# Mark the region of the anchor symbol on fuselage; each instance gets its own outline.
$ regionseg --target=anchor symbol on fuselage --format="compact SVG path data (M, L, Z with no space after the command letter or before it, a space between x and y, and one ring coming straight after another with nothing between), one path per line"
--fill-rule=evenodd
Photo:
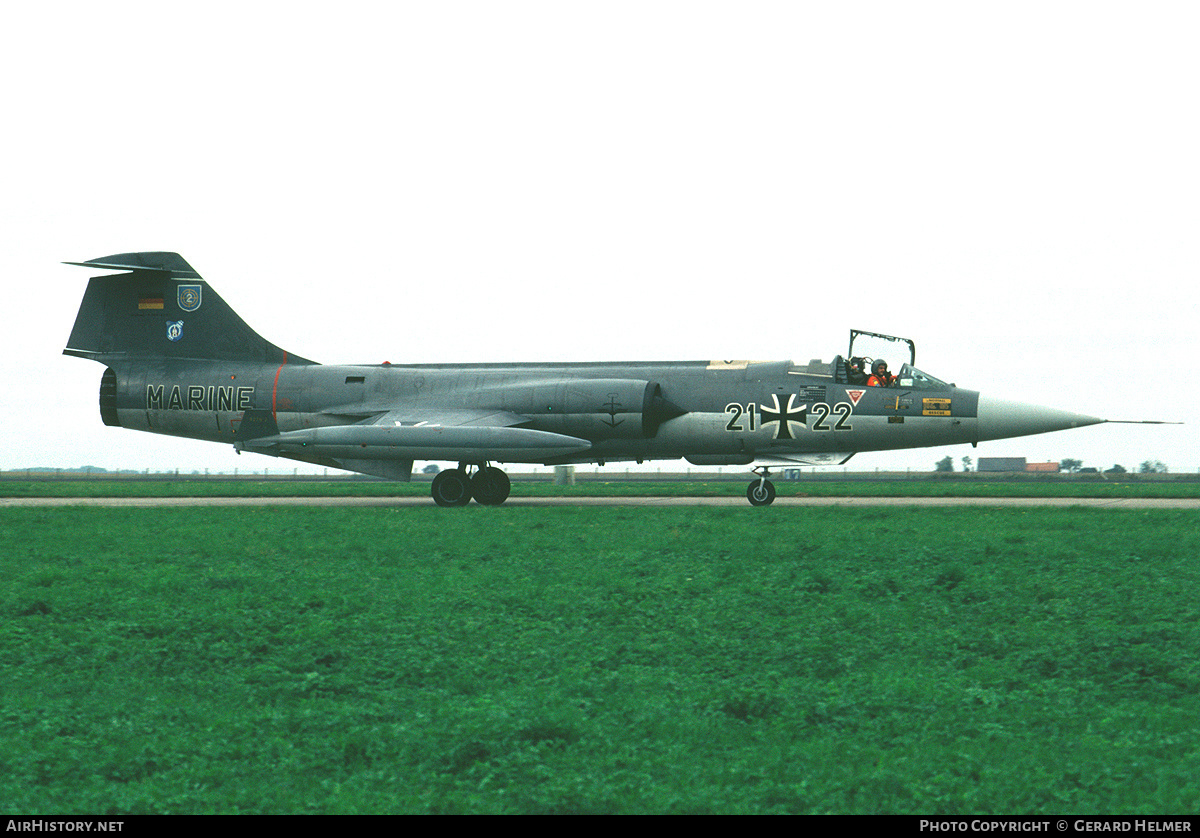
M624 423L624 419L617 421L616 416L618 411L623 405L615 401L617 393L609 393L610 401L602 405L602 408L607 408L610 419L606 421L602 420L604 424L614 428Z

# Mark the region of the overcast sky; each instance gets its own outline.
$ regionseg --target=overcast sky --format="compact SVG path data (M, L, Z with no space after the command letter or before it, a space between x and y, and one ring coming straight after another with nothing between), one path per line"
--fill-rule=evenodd
M0 468L100 466L112 469L291 470L293 462L233 453L231 447L103 427L96 404L101 365L62 355L90 271L59 264L136 250L179 251L263 337L322 363L825 358L844 351L851 327L902 335L916 340L918 366L941 378L991 394L1108 418L1185 420L1185 427L1108 425L982 445L858 455L853 467L929 469L942 455L1076 458L1099 468L1160 458L1175 471L1200 471L1196 386L1200 208L1200 8L1193 3L1017 2L551 2L28 3L6 11L0 62L5 107L0 215L5 277L0 360Z

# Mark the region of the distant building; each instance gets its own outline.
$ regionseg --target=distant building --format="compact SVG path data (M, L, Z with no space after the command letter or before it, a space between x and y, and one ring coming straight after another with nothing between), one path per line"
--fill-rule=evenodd
M977 470L980 472L1024 472L1026 469L1026 462L1025 458L1002 457L981 457L978 461Z
M1060 464L1056 462L1027 462L1025 458L1009 457L979 458L977 468L978 472L1009 473L1060 473Z

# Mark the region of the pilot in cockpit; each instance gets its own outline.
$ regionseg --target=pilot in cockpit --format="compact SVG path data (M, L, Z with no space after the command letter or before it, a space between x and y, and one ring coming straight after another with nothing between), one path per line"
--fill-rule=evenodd
M863 358L855 356L849 359L847 374L847 380L849 384L856 385L862 385L866 384L867 376L865 369L865 362Z
M888 372L887 362L882 359L876 359L871 366L872 374L867 381L867 386L874 386L887 387L894 386L896 380L895 376Z

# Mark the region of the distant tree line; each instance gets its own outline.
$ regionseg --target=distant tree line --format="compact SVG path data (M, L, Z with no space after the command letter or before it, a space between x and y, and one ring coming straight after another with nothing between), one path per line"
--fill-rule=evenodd
M1082 460L1067 458L1059 462L1060 471L1066 473L1094 474L1100 471L1094 467L1084 467ZM1138 468L1138 473L1145 474L1164 474L1169 473L1169 468L1160 460L1147 460L1142 462ZM935 463L935 471L941 473L954 472L954 462L952 456L947 456ZM1105 474L1123 474L1128 473L1126 468L1117 463L1104 471ZM972 461L971 457L962 457L963 472L971 471Z

